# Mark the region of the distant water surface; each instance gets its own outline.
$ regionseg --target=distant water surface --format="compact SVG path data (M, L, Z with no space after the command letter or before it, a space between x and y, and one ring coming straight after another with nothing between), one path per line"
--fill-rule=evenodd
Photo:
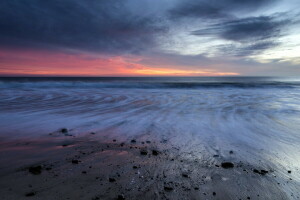
M194 134L203 134L223 132L230 134L239 129L238 137L244 137L242 132L249 132L263 135L269 134L275 137L284 137L280 139L299 139L300 101L300 79L292 78L248 77L197 77L131 78L99 78L55 77L15 78L0 78L0 115L1 137L19 137L38 136L65 126L76 129L80 132L90 129L103 129L113 126L118 126L122 131L131 134L137 134L144 131L153 126L160 129L160 134L166 134L183 129Z

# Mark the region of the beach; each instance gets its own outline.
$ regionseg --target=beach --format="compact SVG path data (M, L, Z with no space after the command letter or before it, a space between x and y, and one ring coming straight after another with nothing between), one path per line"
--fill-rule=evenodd
M245 78L123 78L90 79L80 78L1 79L0 120L1 131L0 140L0 199L187 199L300 199L300 147L300 89L299 80L249 77Z

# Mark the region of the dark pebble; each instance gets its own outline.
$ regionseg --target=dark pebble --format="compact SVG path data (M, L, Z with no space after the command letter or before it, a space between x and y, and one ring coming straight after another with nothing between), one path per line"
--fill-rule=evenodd
M151 142L150 141L146 141L146 143L150 144Z
M62 133L68 133L68 129L67 128L63 128L59 131Z
M72 164L79 164L79 160L72 160Z
M156 150L152 150L152 155L158 156L157 155L160 153Z
M216 194L216 192L213 192L213 196L217 195Z
M82 174L87 174L87 172L86 171L82 171Z
M264 175L268 173L268 171L264 170L260 170L260 171L256 169L254 169L253 172L256 173L261 174L259 175Z
M133 166L133 169L137 169L138 167L137 166Z
M113 142L116 142L116 139L114 139Z
M168 191L172 191L174 189L172 187L168 186L164 186L164 190Z
M289 170L288 173L291 173L291 170Z
M116 180L117 179L111 178L109 178L109 182L115 182Z
M141 155L147 155L148 154L147 150L142 149L140 152Z
M222 167L226 169L231 168L235 167L234 166L234 164L230 162L223 162L221 165Z
M26 193L25 196L28 197L35 196L36 193L34 192L28 192L30 193Z
M122 193L120 196L119 194L117 200L125 200L125 197Z
M41 174L42 170L42 168L39 164L39 166L29 167L28 170L29 172L35 175L37 175Z
M136 143L136 140L133 139L132 141L131 139L131 143Z
M90 134L95 135L95 132L91 132Z
M234 154L233 153L232 149L231 151L229 151L230 154Z
M182 176L186 178L188 178L189 177L187 173L182 173Z

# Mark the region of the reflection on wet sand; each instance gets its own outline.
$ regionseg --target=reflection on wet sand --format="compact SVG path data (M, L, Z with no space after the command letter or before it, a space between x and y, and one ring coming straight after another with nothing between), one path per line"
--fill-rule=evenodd
M297 189L300 185L297 178L298 171L284 171L264 162L250 163L238 159L239 151L227 151L219 150L216 155L204 150L198 152L193 149L189 151L171 143L169 139L137 137L128 139L120 138L100 137L105 133L89 133L84 136L72 137L70 132L64 133L57 131L42 139L26 141L12 141L1 144L1 172L0 186L2 199L20 199L31 196L40 199L251 199L296 199L300 197Z

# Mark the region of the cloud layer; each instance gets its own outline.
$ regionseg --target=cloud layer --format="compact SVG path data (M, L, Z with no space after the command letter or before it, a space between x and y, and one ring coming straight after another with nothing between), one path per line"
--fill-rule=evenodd
M130 52L133 53L145 48L149 48L154 45L153 36L164 29L155 20L157 19L138 15L130 11L126 5L126 1L116 0L112 1L102 0L91 0L87 1L77 0L63 0L65 1L55 0L48 1L42 0L30 0L26 1L18 0L5 0L0 2L0 38L1 46L44 48L53 48L83 50L110 53Z
M129 57L136 57L138 61L130 61L129 66L136 64L148 67L159 68L163 66L168 69L189 70L212 69L222 71L221 63L225 63L223 68L231 73L233 69L240 74L249 72L243 68L251 59L251 64L262 67L264 63L284 60L287 65L295 66L295 60L300 60L291 56L297 49L291 45L297 46L300 41L292 41L283 38L296 37L297 27L293 32L289 31L299 21L299 13L292 13L293 4L288 1L284 2L271 0L225 0L221 1L213 0L193 0L189 1L173 0L91 0L87 1L81 0L53 0L49 1L43 0L1 0L0 5L0 50L3 52L9 49L37 52L39 51L61 53L68 55L88 55L108 59L120 56L125 60ZM11 61L2 57L0 61L0 73L9 66L14 66ZM277 55L278 48L287 49L293 53L287 58Z

